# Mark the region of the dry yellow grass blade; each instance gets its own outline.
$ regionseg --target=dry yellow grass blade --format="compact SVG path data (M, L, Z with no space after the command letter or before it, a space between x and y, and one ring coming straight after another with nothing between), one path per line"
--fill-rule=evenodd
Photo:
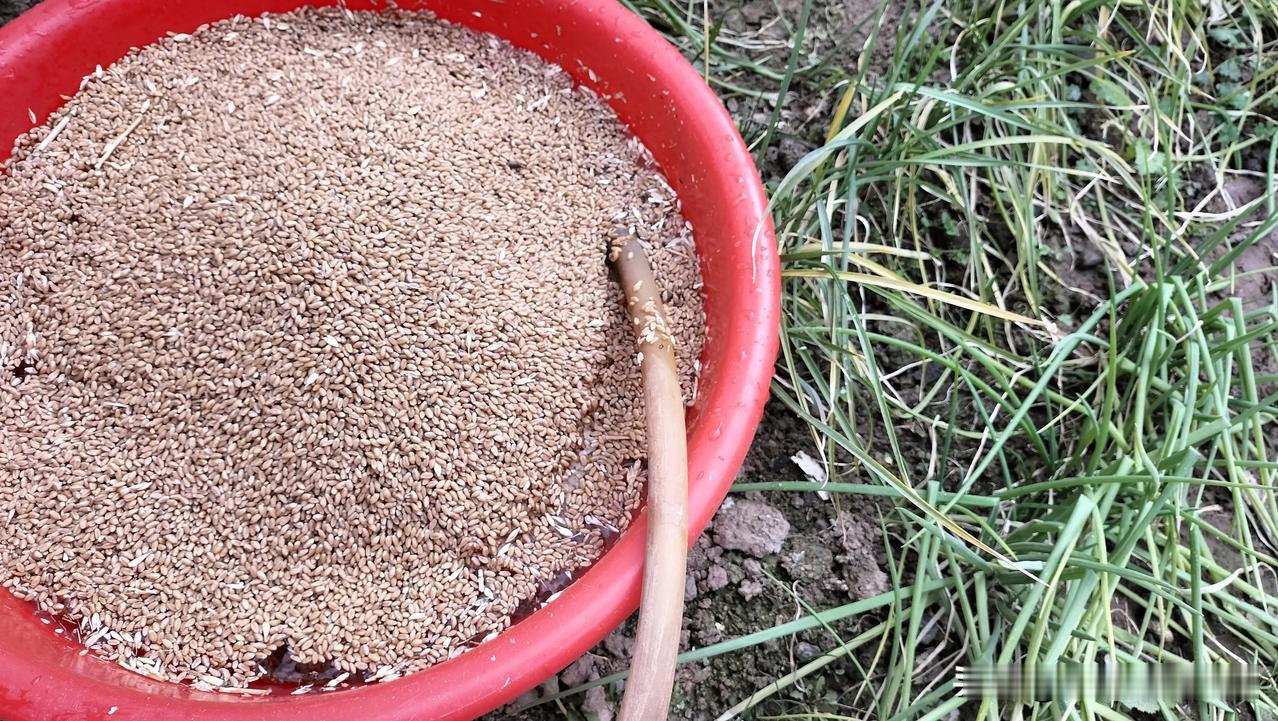
M841 280L894 290L921 296L940 302L1016 323L1032 326L1047 327L1047 322L1026 316L986 303L907 281L887 277L847 271L835 271L808 269L784 270L782 275L786 278L817 278L824 279L833 277Z

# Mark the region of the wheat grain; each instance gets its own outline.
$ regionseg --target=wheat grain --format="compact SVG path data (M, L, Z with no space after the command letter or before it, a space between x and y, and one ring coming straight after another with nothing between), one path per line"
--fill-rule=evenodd
M344 13L330 9L225 21L187 36L171 36L94 74L81 93L17 143L0 185L0 512L0 571L12 593L75 622L86 645L140 673L239 694L285 650L291 664L334 671L295 673L303 689L326 690L371 675L382 682L457 655L508 627L517 608L553 590L625 528L641 497L642 401L631 333L600 249L619 216L647 243L670 302L662 328L677 339L689 392L703 324L696 266L672 191L601 101L525 52L418 13Z

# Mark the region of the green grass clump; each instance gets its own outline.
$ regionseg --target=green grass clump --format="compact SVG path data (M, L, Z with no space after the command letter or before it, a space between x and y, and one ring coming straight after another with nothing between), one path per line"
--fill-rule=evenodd
M879 497L893 591L683 655L691 662L815 628L828 630L826 653L727 710L724 717L768 710L773 718L943 719L963 705L962 718L1174 718L1188 711L1206 719L1278 717L1278 430L1278 291L1240 293L1272 274L1278 225L1278 4L1272 1L956 0L902 4L900 26L871 17L866 50L814 58L804 47L815 5L788 19L790 46L726 31L698 5L634 0L634 6L706 68L713 85L736 102L743 131L760 158L795 130L781 112L795 92L825 98L829 109L815 148L769 185L783 264L782 353L773 395L806 422L830 472L833 503L853 493ZM1021 706L960 696L954 681L958 667L989 662L1035 665L1098 661L1245 662L1259 665L1265 683L1252 703L1144 704L1141 710L1088 701L1044 701ZM777 701L778 693L852 654L861 661L865 681L823 710ZM836 620L871 613L858 636L843 639L830 627ZM811 493L811 484L790 481L748 488ZM1072 261L1089 256L1092 270L1079 274Z
M870 675L874 692L855 710L881 718L941 718L964 703L953 686L955 667L983 662L1230 661L1256 663L1270 680L1250 708L1256 715L1278 711L1272 673L1278 662L1278 503L1275 499L1278 317L1277 299L1232 296L1242 258L1274 243L1274 166L1248 171L1244 160L1275 144L1275 14L1256 3L1216 19L1198 3L1138 4L968 1L916 6L917 25L897 37L897 52L881 80L851 77L827 143L793 168L774 190L773 201L785 265L784 356L775 394L811 425L835 477L869 479L897 491L902 501L885 520L885 532L899 542L893 577L914 592L893 604ZM1088 243L1105 258L1088 315L1053 314L1066 287L1067 256ZM1100 703L1029 704L1026 717L1126 717ZM992 494L998 506L981 510L938 497L940 492ZM1242 206L1225 194L1238 178L1265 190ZM972 702L976 718L995 718L1009 711L990 700ZM1200 716L1233 717L1237 707L1202 704ZM920 628L946 628L943 640L921 644ZM921 460L908 449L921 443L930 449Z

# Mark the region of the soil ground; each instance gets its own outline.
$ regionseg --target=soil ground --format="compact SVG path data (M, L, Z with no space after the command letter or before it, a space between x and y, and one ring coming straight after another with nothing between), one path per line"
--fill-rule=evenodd
M0 0L0 25L5 24L23 12L36 4L36 0Z

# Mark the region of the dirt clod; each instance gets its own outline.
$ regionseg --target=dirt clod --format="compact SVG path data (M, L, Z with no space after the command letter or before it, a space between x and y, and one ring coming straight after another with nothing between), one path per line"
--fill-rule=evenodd
M729 583L729 579L727 571L722 566L713 566L707 570L704 584L707 591L716 591L724 587Z
M834 554L826 545L806 544L783 555L781 562L782 567L792 579L798 580L819 582L829 577L832 571L834 560Z
M765 502L747 499L729 499L714 518L714 540L725 549L741 551L758 558L779 552L790 532L790 524L781 512Z
M883 547L880 530L877 525L863 518L844 512L836 518L831 530L832 539L845 551L838 558L844 569L844 580L848 587L847 591L853 598L864 599L886 592L890 587L889 579L880 566L876 555Z
M586 690L582 703L582 710L589 716L593 716L593 721L610 721L614 719L617 706L609 699L605 687L597 686Z
M688 574L685 579L685 592L684 597L685 603L690 602L696 599L698 595L698 588L695 578L692 574Z
M745 579L738 587L738 592L745 601L750 601L762 594L764 589L763 585L760 581L753 579Z
M570 687L582 684L588 681L600 658L593 653L586 653L570 665L558 676L560 684Z

